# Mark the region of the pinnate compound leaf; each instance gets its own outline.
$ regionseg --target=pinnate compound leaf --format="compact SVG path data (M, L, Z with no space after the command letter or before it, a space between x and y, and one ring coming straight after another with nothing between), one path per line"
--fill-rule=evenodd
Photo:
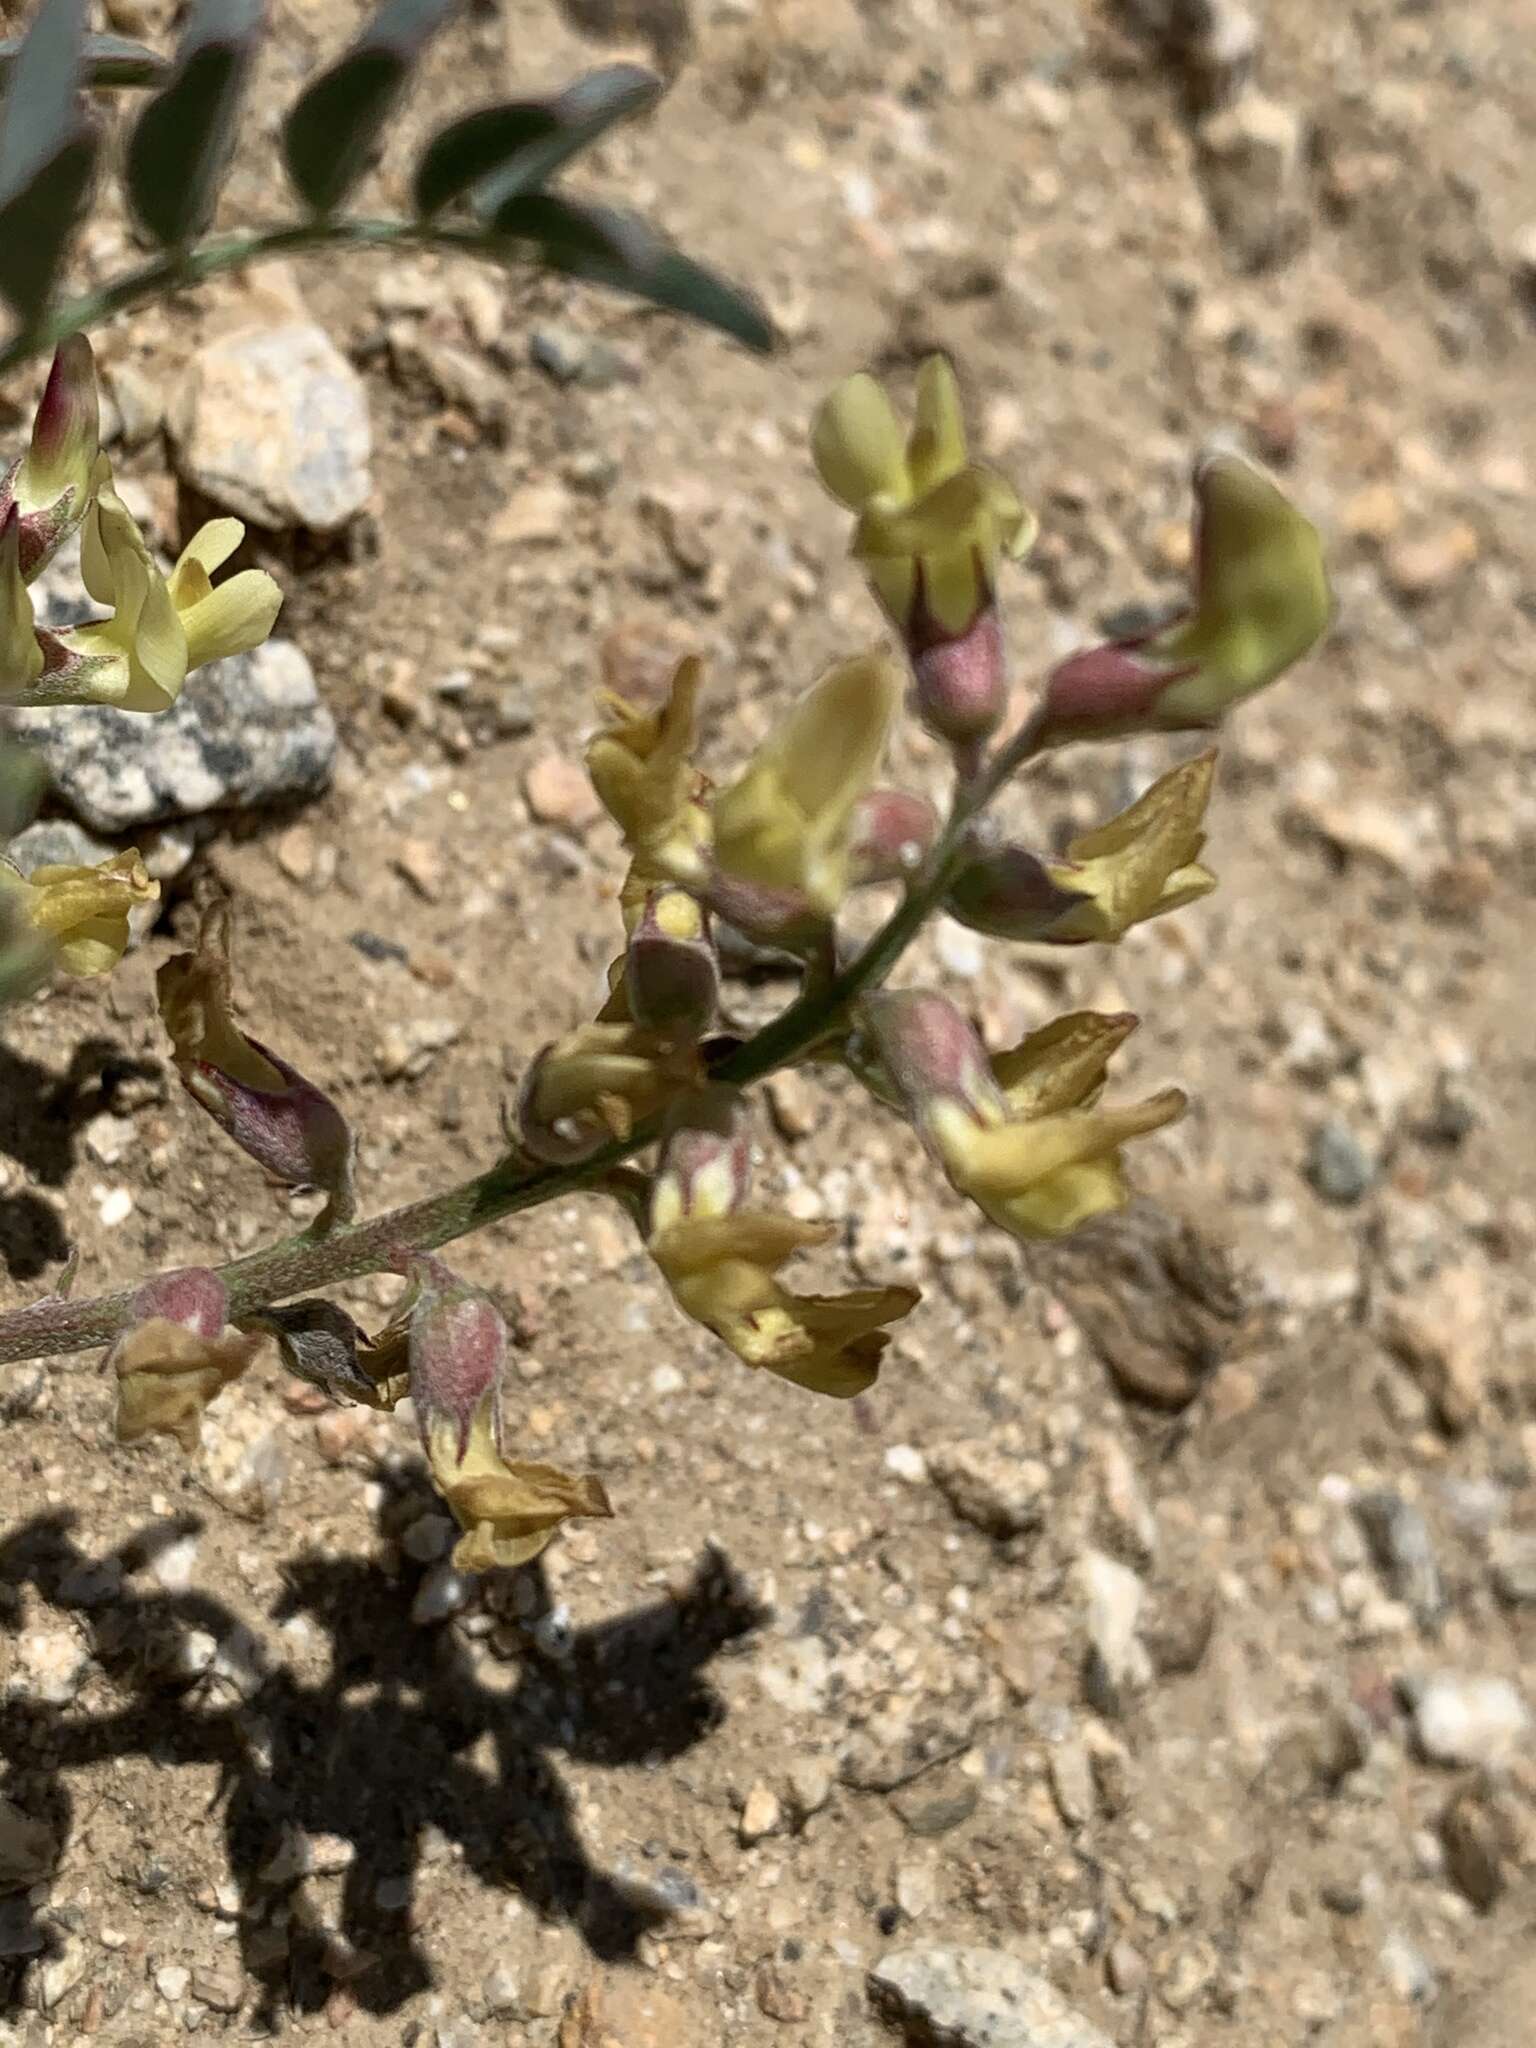
M234 143L239 109L262 20L262 0L198 0L184 30L170 82L142 109L127 151L127 183L134 210L146 230L163 246L178 247L208 225Z
M630 294L719 329L759 351L771 351L777 338L766 312L754 298L681 253L643 221L610 208L580 203L553 194L535 193L511 198L497 209L492 225L497 236L536 243L546 265L562 273Z
M83 111L80 96L85 0L44 0L7 71L5 96L0 108L0 292L24 325L42 313L66 255L93 174L99 137Z
M284 124L283 151L289 178L301 198L317 214L333 213L368 168L384 128L426 44L454 10L458 0L387 0L348 51L304 90Z

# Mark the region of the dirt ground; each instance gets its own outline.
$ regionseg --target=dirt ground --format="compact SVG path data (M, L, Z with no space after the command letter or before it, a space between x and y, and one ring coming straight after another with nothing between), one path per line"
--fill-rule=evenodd
M872 363L901 385L932 346L954 355L984 450L1040 509L1043 541L1006 590L1021 685L1074 642L1180 592L1190 458L1222 432L1268 459L1327 534L1341 614L1328 646L1232 726L1211 819L1218 894L1116 950L1018 951L935 928L902 968L969 1003L997 1043L1075 1003L1140 1011L1122 1082L1188 1086L1192 1117L1137 1153L1149 1214L1108 1240L1047 1260L991 1235L847 1081L794 1079L762 1105L763 1189L844 1227L837 1268L924 1287L872 1393L845 1407L753 1375L677 1314L616 1209L562 1202L456 1248L517 1323L514 1391L533 1452L601 1472L617 1508L505 1583L455 1581L407 1430L257 1371L212 1410L202 1453L118 1445L96 1358L0 1369L10 1492L0 1545L0 1745L6 1795L60 1844L52 1876L0 1900L0 2043L312 2034L352 2046L653 2048L890 2042L866 1974L893 1947L1004 1949L1044 1974L1116 2048L1516 2048L1536 1997L1536 1762L1504 1681L1536 1701L1536 1362L1532 899L1536 881L1536 272L1528 132L1536 107L1536 6L1292 3L1264 21L1256 86L1295 125L1283 190L1220 151L1168 52L1084 0L700 0L688 40L672 7L515 4L455 27L425 71L423 114L654 46L676 80L653 119L604 146L589 173L765 296L787 337L773 360L590 292L422 261L331 260L294 273L310 309L368 377L376 505L342 545L266 549L344 737L334 790L300 814L227 819L200 859L235 892L246 1017L341 1101L360 1134L366 1206L394 1206L494 1158L500 1105L536 1047L591 1012L617 928L618 838L581 803L528 800L580 756L602 667L632 681L668 634L711 660L710 758L737 761L793 692L879 630L805 453L808 413L832 379ZM16 1301L46 1290L77 1245L83 1291L254 1246L290 1227L284 1203L176 1090L152 1010L153 969L191 925L185 899L105 988L66 986L14 1013L0 1062L0 1222ZM1147 743L1058 758L1007 805L1045 839L1102 816L1182 747ZM351 10L300 0L279 10L234 210L261 202L275 109L345 34ZM1081 1560L1092 1549L1137 1573L1143 1671L1117 1688L1090 1667ZM230 290L148 317L102 345L166 393ZM1035 1506L994 1536L956 1472L1028 1469ZM529 336L558 329L602 371L562 386L529 359ZM178 504L159 440L124 460L174 533ZM1432 1758L1424 1694L1461 1701L1452 1762ZM937 751L904 733L899 775L938 794ZM767 1016L785 989L738 988L742 1014ZM377 1321L392 1281L338 1297ZM467 357L487 373L468 395L440 372Z

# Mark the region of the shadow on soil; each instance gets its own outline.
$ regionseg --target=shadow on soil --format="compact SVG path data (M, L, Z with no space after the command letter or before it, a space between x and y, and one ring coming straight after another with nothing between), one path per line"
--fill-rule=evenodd
M159 1069L132 1058L110 1040L91 1038L78 1045L65 1072L57 1073L0 1044L0 1154L22 1168L28 1180L49 1188L63 1185L75 1163L77 1132L95 1115L112 1108L116 1088L129 1079L155 1076ZM45 1198L30 1190L0 1195L0 1259L12 1280L30 1280L67 1257L68 1247L61 1220Z
M111 1758L143 1756L163 1769L216 1766L218 1811L246 1971L259 1987L258 2025L321 2007L342 1982L367 2012L391 2013L434 1980L412 1926L412 1901L427 1828L448 1837L483 1883L515 1891L543 1917L573 1924L598 1959L631 1957L640 1934L693 1902L687 1873L653 1866L630 1880L594 1868L581 1844L555 1757L620 1769L679 1757L717 1725L724 1708L704 1675L711 1660L766 1619L721 1554L706 1552L685 1592L575 1634L557 1662L528 1649L503 1688L488 1688L454 1630L410 1622L415 1566L396 1580L368 1560L301 1555L288 1566L273 1622L302 1617L329 1640L329 1669L316 1684L274 1667L240 1618L207 1594L132 1582L157 1552L198 1525L163 1523L102 1559L81 1551L65 1514L38 1517L0 1544L0 1614L11 1629L26 1585L55 1609L77 1607L120 1704L95 1712L12 1697L0 1702L4 1792L67 1844L76 1804L70 1774ZM22 1999L28 1973L60 1948L61 1927L19 1891L0 1905L0 2012ZM294 1831L342 1838L353 1850L336 1908L323 1919L305 1881ZM155 1838L146 1814L138 1867L101 1872L100 1896L114 1881L147 1895L201 1882L178 1874L177 1841ZM215 1670L189 1682L187 1644L196 1631L221 1646ZM525 1575L535 1614L550 1605L538 1565Z

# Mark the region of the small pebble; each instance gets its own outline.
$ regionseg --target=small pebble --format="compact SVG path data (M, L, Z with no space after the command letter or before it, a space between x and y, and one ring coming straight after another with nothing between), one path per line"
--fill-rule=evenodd
M1369 1192L1376 1179L1378 1168L1365 1147L1348 1126L1338 1120L1331 1120L1319 1128L1313 1138L1306 1162L1306 1176L1316 1192L1326 1201L1343 1206L1356 1204Z

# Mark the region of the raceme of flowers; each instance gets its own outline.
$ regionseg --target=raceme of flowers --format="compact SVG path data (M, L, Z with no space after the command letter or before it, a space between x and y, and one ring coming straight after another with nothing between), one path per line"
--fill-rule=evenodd
M605 697L587 767L627 851L606 1000L529 1060L507 1132L527 1171L576 1169L624 1205L677 1308L749 1367L835 1399L866 1392L919 1296L911 1286L797 1282L800 1255L834 1251L839 1228L782 1215L752 1193L752 1103L723 1077L739 1046L716 948L722 925L799 961L808 1002L848 965L839 920L857 891L896 884L992 937L1049 945L1115 944L1137 925L1190 907L1217 885L1201 854L1218 761L1209 746L1174 762L1127 808L1051 853L988 835L980 805L1018 764L1045 749L1132 733L1203 733L1317 645L1332 612L1318 535L1265 472L1229 451L1195 468L1192 590L1182 615L1153 633L1073 653L1042 680L1020 732L1002 730L1015 695L998 601L999 581L1031 544L1037 524L1012 485L969 455L954 370L940 357L921 366L910 430L872 376L851 376L818 409L810 442L821 481L852 516L850 549L897 641L838 661L792 704L742 765L718 777L699 757L703 665L683 660L658 706ZM410 1394L428 1465L463 1532L454 1557L466 1569L523 1562L568 1518L612 1511L600 1481L519 1457L505 1370L508 1329L493 1300L433 1256L401 1247L403 1294L390 1321L370 1336L320 1298L230 1319L220 1276L194 1267L146 1284L113 1354L125 1438L160 1429L190 1439L202 1406L247 1365L258 1336L274 1338L289 1369L339 1397L388 1409ZM1137 1143L1184 1113L1177 1086L1124 1100L1110 1071L1137 1018L1078 1010L1004 1049L988 1049L964 1008L938 991L884 985L879 973L847 1003L835 1000L794 1056L842 1066L910 1126L951 1185L993 1223L1024 1242L1065 1236L1127 1201ZM189 667L260 639L276 614L276 594L256 571L212 582L241 537L235 521L213 522L163 576L117 496L98 448L89 356L65 344L28 449L0 491L0 670L10 702L98 701L151 710L172 701ZM338 1107L236 1020L226 911L213 907L193 949L160 969L160 1001L181 1079L226 1134L281 1182L325 1190L320 1236L352 1215L354 1145ZM127 857L108 871L45 870L0 886L0 912L50 938L56 960L80 973L111 965L130 905L154 888ZM111 616L53 635L33 631L27 582L77 526L87 588ZM883 776L904 704L952 751L956 796L950 819Z

